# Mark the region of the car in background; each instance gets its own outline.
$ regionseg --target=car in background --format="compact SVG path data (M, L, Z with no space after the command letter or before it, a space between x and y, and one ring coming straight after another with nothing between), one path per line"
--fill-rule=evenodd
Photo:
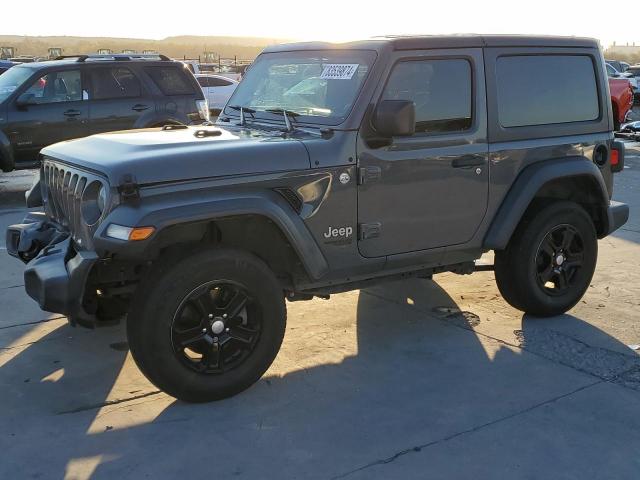
M208 104L198 83L182 64L160 55L81 55L70 57L60 57L56 60L16 65L0 77L0 148L0 169L4 171L32 167L39 162L39 153L42 148L57 142L105 132L183 124L199 124L210 119Z
M636 84L640 83L640 65L631 65L624 74L631 80L635 80ZM634 91L634 103L640 103L640 89L636 88Z
M624 73L630 65L627 63L622 61L614 60L605 60L606 64L609 64L619 72Z
M39 59L37 57L27 56L20 56L18 57L12 57L10 60L15 63L30 63L37 62Z
M611 99L614 124L614 130L619 131L620 127L627 119L628 114L630 113L633 106L634 98L634 93L629 79L623 78L613 78L609 77L608 80Z
M633 106L634 100L638 90L638 79L627 73L621 73L612 65L605 63L605 66L609 84L614 122L614 130L619 131L621 125L627 121L627 117Z
M6 71L10 68L15 65L15 63L11 61L1 60L0 61L0 75Z
M623 72L617 69L612 64L605 63L607 71L607 76L610 78L625 78L629 80L634 91L635 92L639 87L638 83L638 79L632 73L626 72L628 71Z
M216 75L239 82L246 71L249 68L250 64L246 63L235 65L222 65L218 63L201 63L197 60L180 60L185 66L188 69L195 75L202 74Z
M216 115L222 110L235 90L239 82L219 75L205 74L195 74L196 79L200 85L208 102L210 111Z

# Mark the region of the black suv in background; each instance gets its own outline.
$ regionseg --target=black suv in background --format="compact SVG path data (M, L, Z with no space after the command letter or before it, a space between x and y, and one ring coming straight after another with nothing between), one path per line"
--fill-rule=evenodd
M175 62L164 56L132 56L128 55L92 56L83 55L72 57L61 57L57 60L24 64L13 67L0 77L0 168L4 171L31 166L38 160L39 151L44 147L57 142L104 132L177 124L193 124L208 120L208 106L201 89L192 74L179 62Z

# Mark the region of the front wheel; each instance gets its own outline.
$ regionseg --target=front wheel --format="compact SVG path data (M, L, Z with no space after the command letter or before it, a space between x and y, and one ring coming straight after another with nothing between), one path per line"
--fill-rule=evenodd
M562 201L539 209L526 217L518 227L505 250L495 252L495 274L498 287L505 300L514 307L532 315L544 317L562 314L574 306L582 297L588 288L595 269L597 258L597 235L592 221L587 212L576 203Z
M277 355L285 332L286 314L283 292L275 276L264 262L249 253L226 249L201 251L174 264L162 264L149 274L149 280L141 286L128 316L127 331L131 354L139 368L152 383L165 392L179 399L190 402L203 402L221 399L237 394L255 383L267 370Z

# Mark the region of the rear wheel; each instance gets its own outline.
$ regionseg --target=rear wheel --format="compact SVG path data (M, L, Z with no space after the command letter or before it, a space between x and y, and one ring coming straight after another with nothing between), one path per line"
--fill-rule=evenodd
M128 338L132 355L140 369L158 388L179 399L191 402L205 402L229 397L249 387L261 377L276 357L285 332L286 314L283 292L275 276L261 260L247 253L231 250L202 251L173 265L161 266L149 276L150 280L142 286L129 315L128 326Z
M524 219L517 229L506 250L496 252L495 271L498 288L505 299L514 307L533 315L545 317L564 313L575 305L587 290L594 272L597 259L597 238L593 222L587 213L577 204L570 202L558 202L535 211Z

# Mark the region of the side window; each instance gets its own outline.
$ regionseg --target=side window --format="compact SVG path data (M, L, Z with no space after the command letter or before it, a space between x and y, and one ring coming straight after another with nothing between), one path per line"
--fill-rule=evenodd
M614 76L616 72L614 68L611 65L607 64L606 65L607 74L609 77L613 77Z
M171 66L160 66L156 67L147 67L145 70L149 75L161 91L166 95L188 95L194 93L194 89L183 68L178 68Z
M211 86L215 87L228 86L232 84L233 83L226 80L215 77L209 79L211 84Z
M500 123L504 128L590 121L598 119L600 114L598 91L596 81L596 73L592 57L585 55L515 55L498 57L496 67L498 114Z
M35 102L38 104L44 104L65 102L80 101L84 98L82 87L81 74L80 70L68 70L64 71L52 72L40 78L33 83L25 93L34 95Z
M403 61L399 63L394 67L381 99L388 100L409 100L414 102L416 111L416 133L444 133L459 132L470 129L472 122L472 82L471 65L469 61L462 59L444 59L438 60Z
M127 68L121 67L100 67L91 70L91 74L93 94L93 98L97 100L107 99L128 98L140 97L142 92L140 82L133 72Z
M211 86L209 77L196 77L197 80L201 87L209 87Z

